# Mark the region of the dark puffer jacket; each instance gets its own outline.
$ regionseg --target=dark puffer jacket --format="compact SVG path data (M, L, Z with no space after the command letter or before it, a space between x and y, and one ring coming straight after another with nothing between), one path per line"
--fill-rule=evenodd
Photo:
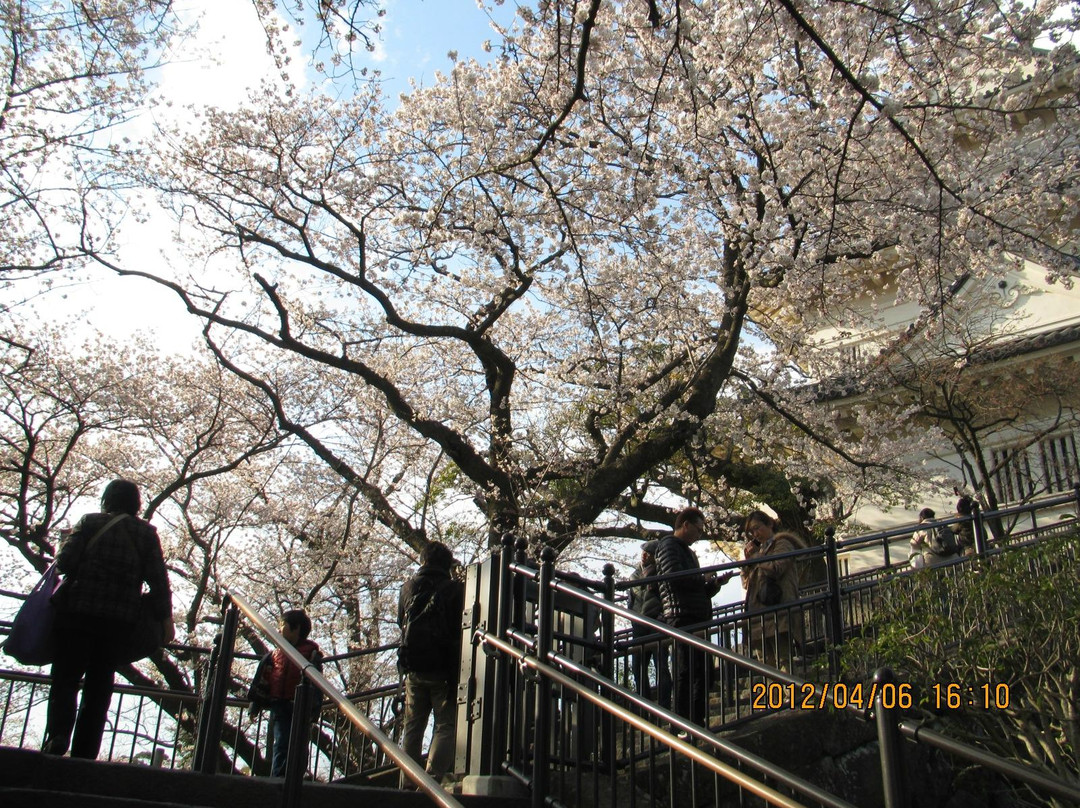
M711 616L711 599L718 589L720 584L709 585L699 573L661 581L659 586L663 609L663 618L669 625L685 625L708 620ZM665 575L692 570L701 570L698 560L691 547L670 533L661 539L656 551L657 575Z
M301 669L289 659L281 649L275 649L271 655L264 676L267 691L270 699L290 701L294 699L296 688L300 683L302 676ZM304 657L318 666L322 656L318 645L311 640L305 638L297 643L295 647Z

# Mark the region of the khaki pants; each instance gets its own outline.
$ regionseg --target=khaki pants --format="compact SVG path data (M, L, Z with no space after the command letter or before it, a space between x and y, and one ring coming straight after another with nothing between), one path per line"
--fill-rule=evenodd
M402 745L405 752L420 764L423 739L428 724L429 716L434 715L434 730L427 758L426 770L435 780L441 780L451 769L455 752L456 686L443 675L414 673L407 673L405 679L405 706Z

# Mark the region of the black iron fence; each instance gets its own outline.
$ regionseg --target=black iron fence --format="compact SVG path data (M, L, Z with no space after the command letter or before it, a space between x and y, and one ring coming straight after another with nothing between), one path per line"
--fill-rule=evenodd
M695 804L742 804L757 795L772 804L844 805L774 764L746 760L717 736L771 714L786 711L799 699L820 699L816 706L875 720L876 742L883 753L880 775L885 805L904 805L902 777L896 760L901 736L933 743L1051 795L1080 797L1077 784L1045 776L1019 777L1017 767L964 744L945 744L931 731L919 736L899 716L911 703L903 688L866 679L863 672L840 671L838 650L849 638L867 631L886 587L907 585L914 572L906 563L912 527L849 539L828 536L824 545L787 554L819 572L821 580L810 580L797 601L749 613L739 604L715 610L711 620L678 630L626 610L618 593L651 580L617 583L609 566L602 581L571 580L554 569L553 554L536 564L508 536L501 556L477 568L468 580L472 622L467 628L477 642L466 669L468 686L461 700L459 769L491 777L510 776L529 788L537 804L673 805L680 796ZM920 526L924 529L970 521L976 538L974 555L956 558L933 572L952 577L1000 553L1068 530L1075 522L1056 518L1062 509L1077 510L1080 496L1052 498L990 516L998 521L1009 518L1016 534L989 532L980 513ZM686 742L752 777L756 786L701 763L677 742ZM889 566L841 576L844 558L879 551ZM705 698L699 713L677 698L679 680L704 683ZM719 564L698 574L722 573L754 562ZM900 543L904 564L892 556Z
M508 536L500 553L468 570L468 602L462 625L463 660L459 689L457 772L468 792L493 793L490 780L501 779L532 795L536 805L674 806L692 798L693 804L738 805L764 799L768 804L842 806L849 803L720 736L766 716L789 709L795 696L819 698L822 682L843 682L837 650L850 637L865 631L886 587L905 580L909 527L852 538L827 537L826 544L789 553L810 571L797 601L749 613L740 603L722 606L703 624L675 629L628 611L622 604L627 589L650 581L616 582L612 565L598 582L557 571L551 553L536 563ZM182 649L199 671L199 693L120 686L114 699L106 743L108 759L210 771L264 774L273 738L265 718L249 718L237 683L249 680L255 657L233 653L228 629L216 649ZM371 735L394 742L400 733L393 706L401 690L393 683L337 702L329 700L299 745L303 774L327 781L397 782L398 753ZM993 514L941 520L942 524L970 523L978 552L939 569L941 575L958 575L979 559L1068 530L1075 522L1058 518L1063 511L1080 512L1080 488L1074 496L1053 498ZM883 750L899 748L898 737L930 742L979 764L1018 776L1005 762L915 728L895 711L905 705L881 703L883 688L873 697L834 687L818 707L877 721L877 741ZM5 699L0 717L0 744L35 747L40 739L49 678L20 671L1 671ZM890 758L882 757L882 788L889 806L904 804ZM1051 779L1047 793L1080 796L1074 786ZM703 573L736 570L754 561L717 565ZM680 682L700 686L678 700ZM389 646L361 653L386 654Z
M212 671L220 670L217 649L176 645L169 650L187 661L190 681L202 684L199 691L118 683L109 711L100 759L169 768L194 769L199 751L199 742L204 725L201 720L209 693L213 690ZM274 743L273 718L266 710L253 717L249 712L250 704L243 696L258 658L250 653L230 654L229 667L222 691L220 728L212 756L216 771L255 775L269 775ZM306 746L307 776L322 781L366 779L392 765L384 754L327 702L312 723ZM38 748L43 734L51 680L47 674L16 670L0 670L0 746ZM401 692L399 682L394 682L347 696L351 703L396 740L399 734L397 714ZM394 645L326 658L328 667L394 651Z

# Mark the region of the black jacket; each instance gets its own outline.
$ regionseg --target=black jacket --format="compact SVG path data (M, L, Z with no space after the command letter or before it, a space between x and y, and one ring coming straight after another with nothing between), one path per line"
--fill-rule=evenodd
M144 520L128 515L114 522L118 514L95 513L84 516L61 547L57 556L57 566L71 581L64 598L64 610L71 613L135 624L141 609L140 594L143 582L147 582L149 589L149 603L154 617L162 620L172 616L170 584L159 539L155 528Z
M402 631L401 645L398 650L398 666L401 673L441 674L456 680L459 670L464 600L464 589L461 583L453 580L446 569L425 565L404 584L399 595L398 624Z
M719 586L707 586L703 575L699 574L659 581L664 621L671 625L682 625L707 621L712 615L711 600ZM701 569L698 560L690 546L673 535L669 534L660 540L656 553L657 575L663 575Z

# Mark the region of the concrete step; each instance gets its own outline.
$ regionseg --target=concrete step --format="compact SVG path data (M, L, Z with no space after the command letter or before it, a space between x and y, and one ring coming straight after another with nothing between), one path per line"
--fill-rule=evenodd
M144 799L130 799L57 790L45 791L34 789L7 788L0 785L0 804L7 808L146 808L151 805L155 808L210 808L206 806L195 806L172 802L148 801Z
M280 778L266 778L232 775L210 775L121 763L109 763L51 756L32 750L0 747L0 804L6 808L95 808L108 805L129 808L270 808L282 804L284 784ZM358 805L377 805L381 808L419 808L432 805L430 799L423 794L367 785L328 784L305 782L302 787L302 804L316 808L354 808ZM462 796L457 799L470 808L500 808L525 806L527 802L494 797Z

